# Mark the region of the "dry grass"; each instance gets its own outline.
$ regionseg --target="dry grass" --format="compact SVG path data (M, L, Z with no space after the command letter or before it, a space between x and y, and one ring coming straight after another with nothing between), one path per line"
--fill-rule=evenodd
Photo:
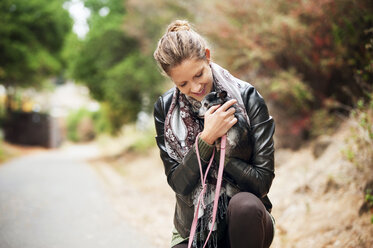
M350 133L350 127L352 123L345 123L336 134L330 137L323 137L323 141L329 138L330 144L319 158L315 158L312 151L311 146L300 150L298 152L278 151L277 155L283 160L277 167L276 176L270 194L274 207L273 213L277 221L277 232L273 247L299 247L303 248L312 247L363 247L369 248L373 242L373 226L370 222L369 212L359 216L359 210L364 202L364 185L372 177L372 173L361 173L354 164L344 159L341 152L346 146L344 140ZM313 147L317 146L318 141L314 142Z

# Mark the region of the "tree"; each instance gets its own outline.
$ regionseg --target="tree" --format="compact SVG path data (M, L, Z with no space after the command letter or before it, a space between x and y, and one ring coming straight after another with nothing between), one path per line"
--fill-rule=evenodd
M162 79L151 56L143 52L140 47L140 41L126 33L122 27L126 12L122 0L110 0L106 1L94 0L88 0L83 3L91 10L91 15L88 21L90 29L85 39L79 44L74 57L68 60L72 66L71 75L78 81L85 84L89 89L92 96L97 100L105 104L108 108L113 132L118 131L123 124L135 121L138 113L143 110L150 110L155 97L160 91L160 87ZM71 42L76 45L76 40Z
M283 75L285 71L292 74L313 91L315 105L319 107L321 103L328 98L332 97L342 103L350 105L360 96L364 93L365 87L361 84L372 84L373 72L371 65L373 58L372 54L373 20L373 6L370 0L358 0L352 1L346 0L336 1L322 0L308 1L294 0L290 1L284 0L276 1L266 0L262 1L256 0L245 1L236 0L229 2L212 1L200 7L199 14L204 16L200 26L209 36L225 52L221 54L234 71L246 75L250 72L273 78Z
M337 123L334 113L347 114L350 107L354 105L360 97L368 98L373 88L373 3L368 0L342 0L338 1L324 0L305 1L301 0L247 0L219 1L215 0L199 2L198 9L192 7L197 2L192 0L186 4L195 15L196 25L202 33L209 38L216 49L215 59L223 64L233 73L255 85L268 101L275 119L279 120L276 131L280 146L298 147L304 139L324 132L329 123Z
M61 71L63 63L60 54L61 49L64 44L65 37L71 29L72 22L67 11L62 7L63 1L59 0L1 0L0 5L0 84L3 84L6 88L13 87L13 88L39 85L41 80L51 75L55 75Z

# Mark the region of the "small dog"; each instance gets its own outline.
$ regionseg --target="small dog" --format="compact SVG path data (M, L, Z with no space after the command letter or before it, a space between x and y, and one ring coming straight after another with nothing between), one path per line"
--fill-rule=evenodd
M252 152L252 148L250 135L249 126L244 116L238 109L233 106L236 109L235 116L238 120L236 124L227 132L227 141L226 154L229 156L239 158L246 161L249 161ZM205 96L201 103L201 106L198 113L199 117L203 118L207 110L211 107L217 105L221 105L228 101L227 93L225 90L220 92L211 92Z

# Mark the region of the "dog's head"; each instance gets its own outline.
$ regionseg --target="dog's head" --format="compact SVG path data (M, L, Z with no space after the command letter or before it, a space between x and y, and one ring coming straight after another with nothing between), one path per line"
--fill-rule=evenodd
M203 118L207 110L211 107L216 105L223 104L228 100L227 97L227 93L226 91L223 91L219 92L211 92L204 97L201 103L201 106L199 110L199 116Z

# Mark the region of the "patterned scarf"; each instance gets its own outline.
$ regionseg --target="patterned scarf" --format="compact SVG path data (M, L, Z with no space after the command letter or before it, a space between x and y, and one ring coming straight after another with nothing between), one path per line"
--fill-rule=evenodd
M164 127L165 139L165 145L169 156L180 163L184 157L192 147L198 134L203 128L203 122L198 116L198 111L201 106L200 102L190 97L186 96L176 88L174 92L170 108L167 114ZM203 245L209 230L213 228L214 232L208 242L208 247L216 248L219 233L215 231L219 225L219 231L224 229L225 217L229 199L233 194L238 192L229 188L229 183L222 187L219 200L218 211L214 227L211 226L213 204L215 192L215 184L208 184L204 198L205 208L200 207L197 229L193 244L194 247L204 246ZM229 99L234 98L237 100L237 111L243 114L249 124L250 122L241 96L240 89L247 83L234 77L226 70L214 63L210 63L213 76L213 91L227 91ZM202 189L201 183L192 193L193 201L195 207L197 205L198 197ZM217 165L213 164L210 177L217 179Z

